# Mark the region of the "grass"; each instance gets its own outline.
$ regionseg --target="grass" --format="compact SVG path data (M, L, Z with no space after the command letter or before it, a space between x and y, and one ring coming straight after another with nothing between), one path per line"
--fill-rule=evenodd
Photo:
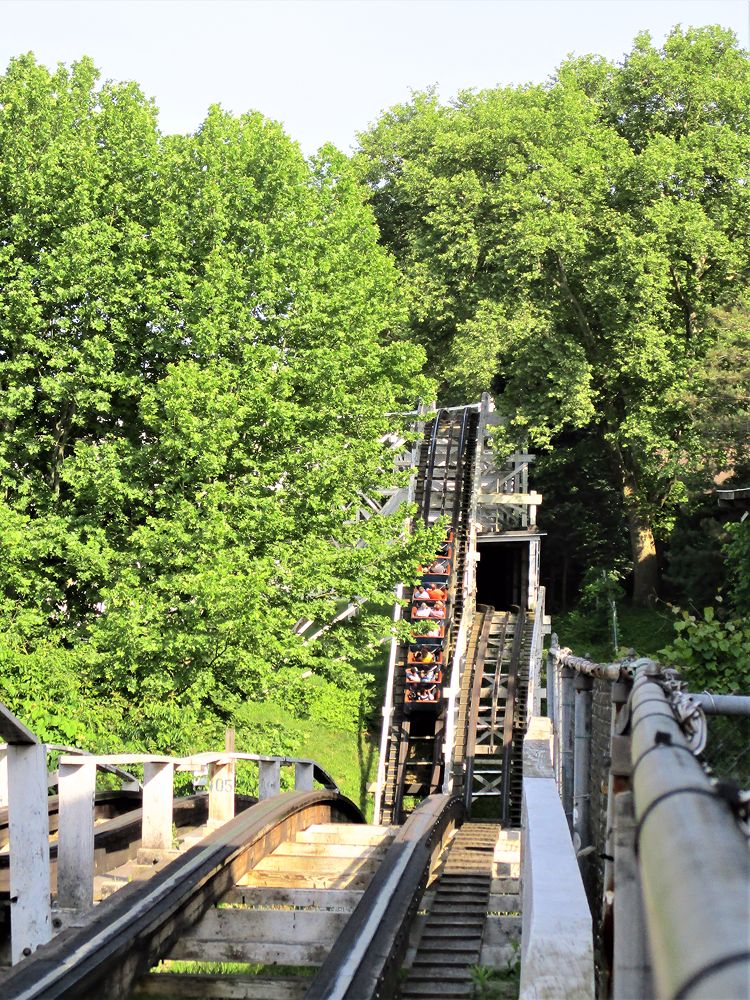
M245 706L244 717L251 729L244 739L259 744L246 747L253 752L268 753L311 759L317 762L334 780L343 794L352 799L371 822L374 798L366 791L376 777L379 733L369 733L365 719L361 717L355 731L328 727L312 719L299 719L283 707L272 703L256 703ZM282 769L282 780L293 781L293 769ZM274 732L281 734L282 744L268 743ZM255 769L250 768L251 777L255 775Z
M316 970L311 967L305 967L219 961L215 962L205 961L162 960L151 971L155 973L172 973L188 975L210 975L225 976L234 975L257 976L261 975L270 976L294 976L311 977Z
M590 620L577 610L553 616L552 629L558 636L561 647L569 647L575 655L585 656L598 662L603 662L624 656L631 648L640 656L657 658L659 650L670 643L674 637L674 617L670 610L661 607L642 609L623 603L618 606L619 647L615 658L609 636L591 627Z

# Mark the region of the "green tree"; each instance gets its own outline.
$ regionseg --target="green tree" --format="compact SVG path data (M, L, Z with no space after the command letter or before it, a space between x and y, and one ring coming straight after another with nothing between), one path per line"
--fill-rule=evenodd
M750 66L730 31L710 28L673 31L661 49L641 34L622 65L591 58L567 61L548 86L463 93L447 107L428 92L387 113L361 140L360 163L386 244L396 254L410 294L412 337L426 347L432 372L441 378L446 399L492 386L509 421L509 435L547 449L564 430L587 428L598 440L602 457L616 472L630 535L636 603L649 602L657 587L656 537L669 535L676 507L685 496L684 474L703 460L705 448L693 419L691 398L701 385L703 361L717 340L707 315L713 306L729 307L740 298L750 269L750 241L747 234L749 137L745 113L750 93Z
M326 621L352 597L382 605L431 544L423 533L401 540L403 514L357 522L360 499L396 482L386 433L400 428L390 415L431 390L420 373L425 354L406 342L383 338L402 321L396 274L348 161L330 147L309 163L279 126L256 113L235 117L214 106L194 136L162 137L153 106L133 84L99 84L90 60L50 73L28 56L14 61L0 81L0 274L0 522L3 526L0 613L11 626L1 647L4 697L30 717L52 718L38 651L56 649L59 734L77 717L92 741L180 749L236 717L246 699L284 698L279 689L307 670L353 693L364 685L352 662L389 631L386 617L369 614L307 646L291 630L302 615ZM111 703L114 722L97 730L90 720L101 703Z

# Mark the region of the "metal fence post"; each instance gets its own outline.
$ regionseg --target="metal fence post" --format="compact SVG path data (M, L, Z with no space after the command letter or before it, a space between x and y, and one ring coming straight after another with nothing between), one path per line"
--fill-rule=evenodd
M632 792L620 792L615 796L614 863L614 942L612 1000L639 1000L654 996L640 884L640 879L635 848L635 835L636 827Z
M603 910L603 919L612 903L613 880L614 876L613 865L614 848L613 843L614 814L615 778L612 768L612 744L615 737L618 718L620 713L628 699L632 684L622 679L613 683L611 687L610 761L610 769L608 778L607 801L607 808L604 855L605 860L602 884L603 896L602 902Z
M575 699L574 728L575 737L574 744L573 817L573 841L577 852L591 842L590 827L590 771L592 728L592 700L593 678L582 674L577 674L574 681Z
M561 672L560 725L561 797L565 814L572 833L573 827L573 787L574 765L574 670L564 665Z

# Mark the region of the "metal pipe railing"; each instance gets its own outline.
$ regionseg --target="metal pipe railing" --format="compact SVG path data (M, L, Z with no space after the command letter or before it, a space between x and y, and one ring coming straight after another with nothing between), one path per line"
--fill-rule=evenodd
M746 841L727 803L719 795L689 747L662 688L649 673L653 669L646 665L639 668L631 699L632 778L637 826L636 831L646 920L658 997L683 1000L747 998L750 988L750 857Z

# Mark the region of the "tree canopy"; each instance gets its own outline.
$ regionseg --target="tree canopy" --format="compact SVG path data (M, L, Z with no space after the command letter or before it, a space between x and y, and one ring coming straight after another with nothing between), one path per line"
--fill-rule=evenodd
M747 225L750 191L750 64L731 33L720 28L676 29L658 49L644 33L620 65L591 57L566 61L548 85L463 93L447 106L428 91L389 111L361 138L360 165L385 242L399 262L408 292L411 339L426 348L430 371L441 380L445 399L456 399L492 386L508 422L508 435L545 450L565 432L586 430L617 478L630 535L637 601L647 602L656 588L655 538L669 534L677 504L685 498L684 476L706 460L707 443L694 416L694 399L705 396L706 360L721 339L711 309L730 309L742 299L750 270L750 235Z
M403 516L356 521L361 496L394 485L393 460L383 436L399 427L395 412L430 392L421 348L383 335L401 323L403 308L395 266L384 248L349 161L330 147L308 162L279 126L256 113L236 117L214 106L194 136L162 137L155 108L134 83L101 84L89 59L51 73L28 55L13 61L0 81L0 608L6 628L0 644L2 698L45 738L91 746L186 747L200 728L203 745L250 700L291 700L303 669L345 701L350 690L356 707L361 681L351 662L388 630L374 611L306 646L291 630L297 618L327 619L353 596L378 608L424 553L424 537L399 538Z

